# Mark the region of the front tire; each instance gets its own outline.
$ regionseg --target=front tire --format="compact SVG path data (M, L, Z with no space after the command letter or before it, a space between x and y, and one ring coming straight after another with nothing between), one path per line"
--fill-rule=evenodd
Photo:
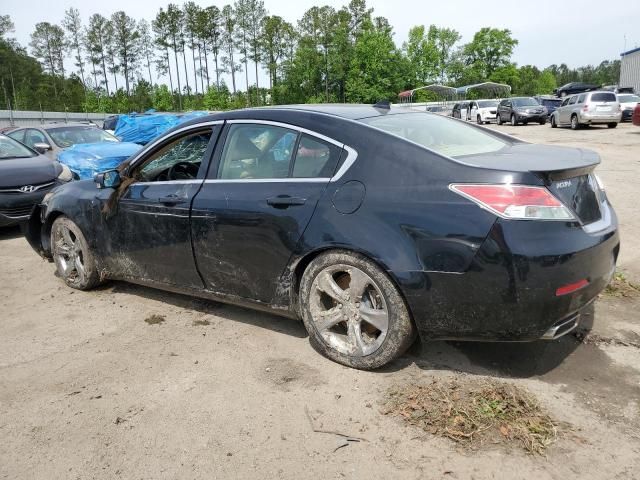
M58 275L62 278L69 287L80 290L90 290L100 283L98 271L94 256L80 228L68 217L60 216L53 222L51 230L51 251Z
M514 114L512 114L510 118L510 122L512 126L517 126L518 124L518 123Z
M304 324L309 334L310 343L319 352L335 362L355 368L367 370L378 368L402 355L415 340L416 332L405 303L398 289L382 269L362 255L344 251L335 251L320 255L310 263L303 275L300 287L300 308Z
M555 118L555 116L552 116L551 119L551 128L557 128L557 124Z
M500 115L498 115L496 121L497 125L502 125L503 123L502 119Z

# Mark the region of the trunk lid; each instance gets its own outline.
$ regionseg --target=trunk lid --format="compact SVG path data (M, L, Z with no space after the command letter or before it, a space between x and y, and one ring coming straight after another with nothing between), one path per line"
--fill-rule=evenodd
M584 225L600 220L601 216L600 205L600 191L593 173L594 169L600 162L600 157L596 152L575 148L529 144L514 144L494 153L457 157L456 160L467 165L504 171L523 172L531 172L542 178L550 191L569 208L570 208Z

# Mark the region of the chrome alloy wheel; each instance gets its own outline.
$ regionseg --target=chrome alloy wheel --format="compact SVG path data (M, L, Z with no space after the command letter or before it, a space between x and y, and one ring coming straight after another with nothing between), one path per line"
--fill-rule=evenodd
M343 354L354 356L365 356L373 353L384 343L389 327L389 314L385 300L380 288L369 275L353 265L337 264L321 270L312 283L309 307L313 324L328 346Z
M54 260L59 272L65 279L75 283L80 283L85 281L86 277L86 271L84 263L84 253L79 240L73 231L63 224L56 224L52 233L52 248Z

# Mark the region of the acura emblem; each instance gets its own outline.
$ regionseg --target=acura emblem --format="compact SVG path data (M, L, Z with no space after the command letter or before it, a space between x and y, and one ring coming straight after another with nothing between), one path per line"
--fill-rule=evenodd
M30 193L36 190L38 188L36 187L31 185L27 185L20 188L19 190L24 193Z

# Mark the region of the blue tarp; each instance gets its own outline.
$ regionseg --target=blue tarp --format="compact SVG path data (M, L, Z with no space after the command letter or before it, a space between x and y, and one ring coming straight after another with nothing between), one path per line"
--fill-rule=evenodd
M58 154L58 161L63 164L67 165L71 171L78 175L80 179L91 179L98 173L117 168L120 164L142 148L139 144L123 142L100 142L102 143L82 144L77 144L63 151Z
M196 111L185 114L157 114L157 113L138 115L133 114L129 115L120 115L115 130L115 135L119 137L123 142L132 142L144 145L175 126L192 119L209 114L205 112Z

